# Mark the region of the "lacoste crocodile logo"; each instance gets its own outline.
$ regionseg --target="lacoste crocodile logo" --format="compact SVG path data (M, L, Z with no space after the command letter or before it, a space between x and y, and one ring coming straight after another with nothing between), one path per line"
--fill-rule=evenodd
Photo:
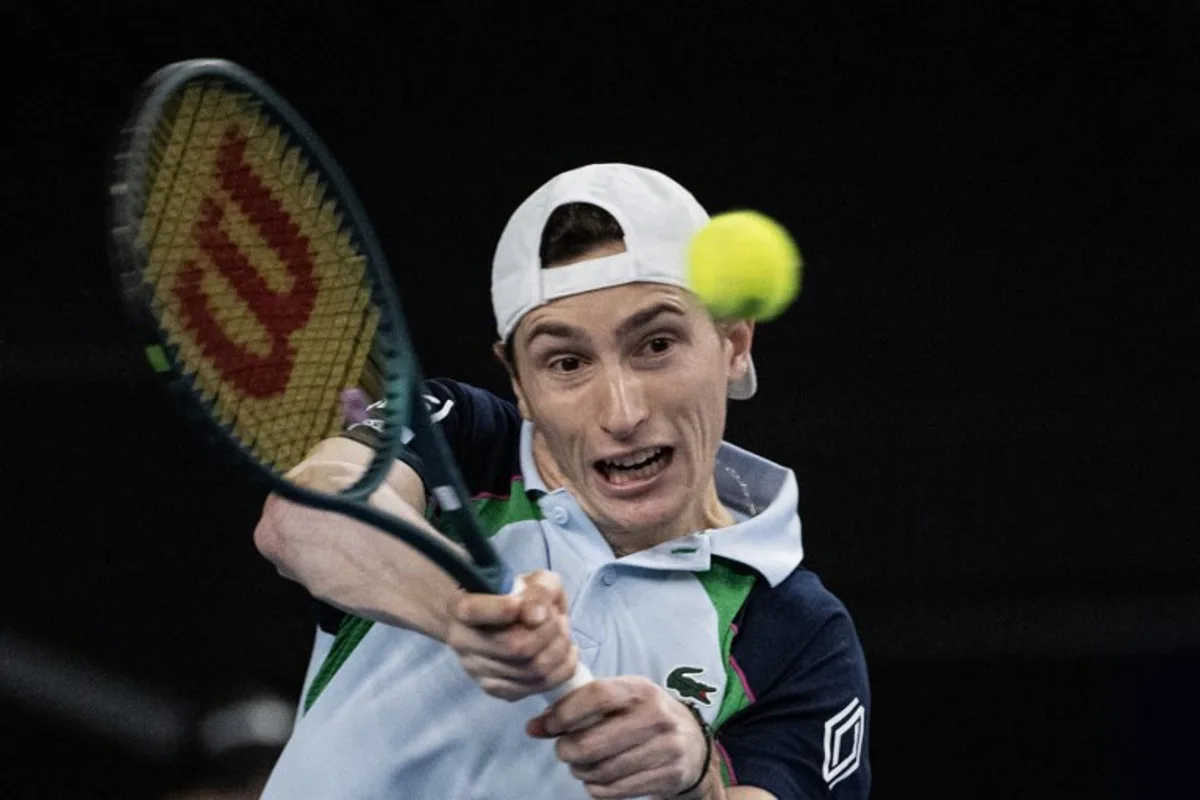
M666 682L666 687L675 692L682 698L696 700L706 705L712 705L708 693L716 691L716 687L702 683L690 676L704 673L704 668L682 666L673 670L668 676Z

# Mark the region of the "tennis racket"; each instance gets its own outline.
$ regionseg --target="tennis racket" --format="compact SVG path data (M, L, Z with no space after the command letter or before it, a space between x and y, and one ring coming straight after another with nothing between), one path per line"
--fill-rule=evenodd
M444 438L432 422L420 394L422 374L382 249L350 184L315 132L281 96L241 66L222 60L190 60L169 65L147 79L120 140L110 192L111 251L120 292L137 326L149 365L161 374L191 420L275 493L302 506L339 513L401 538L469 592L502 594L514 591L514 575L485 538ZM343 429L343 393L360 392L383 405L372 416L379 443L359 479L344 490L325 492L289 480L288 473L320 442ZM404 440L423 460L441 528L450 539L441 539L371 505L368 499L385 478ZM551 701L592 679L582 662L573 678L545 694ZM444 605L446 598L428 598L429 605Z

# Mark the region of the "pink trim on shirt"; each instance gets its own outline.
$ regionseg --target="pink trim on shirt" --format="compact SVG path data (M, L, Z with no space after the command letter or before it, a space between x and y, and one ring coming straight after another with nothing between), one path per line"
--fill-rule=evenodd
M750 703L756 702L756 696L750 687L747 678L731 652L730 657L730 665L736 673L742 685L744 691Z

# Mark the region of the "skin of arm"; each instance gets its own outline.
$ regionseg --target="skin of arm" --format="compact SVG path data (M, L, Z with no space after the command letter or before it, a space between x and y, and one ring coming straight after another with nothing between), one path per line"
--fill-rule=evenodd
M522 575L523 587L519 595L478 595L465 593L447 574L399 538L339 514L312 509L273 495L268 498L255 533L255 545L283 576L300 583L315 597L348 613L436 638L456 649L466 671L490 694L513 701L559 684L573 673L579 653L571 641L565 598L558 576L544 570ZM295 484L333 493L354 484L374 455L368 447L347 437L324 440L288 476ZM412 468L397 460L383 484L371 495L371 504L428 532L462 553L460 547L443 536L424 519L425 499L423 482Z
M450 621L450 602L462 592L454 581L408 544L386 533L341 515L297 505L276 495L269 495L254 534L254 543L261 554L273 563L280 574L305 586L313 596L351 614L418 631L444 641ZM373 453L367 446L342 436L321 442L287 477L298 485L333 493L352 485L370 461ZM437 536L441 536L424 518L425 505L424 488L416 471L397 460L386 479L369 499L377 507Z

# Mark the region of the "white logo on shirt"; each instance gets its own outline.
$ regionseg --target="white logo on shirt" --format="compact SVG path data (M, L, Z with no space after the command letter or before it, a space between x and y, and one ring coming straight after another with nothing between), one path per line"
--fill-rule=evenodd
M441 401L437 397L427 394L422 396L426 401L427 409L431 415L430 419L434 423L439 422L449 414L454 405L453 399L448 399ZM441 409L436 410L440 401L442 404Z
M384 431L384 421L379 419L371 418L367 418L350 426L349 431L359 427L368 427L382 434Z
M425 401L427 410L431 415L431 422L437 423L446 418L454 406L453 399L440 400L435 396L426 394L422 396ZM371 411L380 411L386 407L386 400L378 400L365 408L368 416L350 426L349 430L362 426L369 427L382 435L385 425L384 420L369 416ZM406 445L414 438L414 434L409 428L405 427L401 429L401 442Z
M824 723L824 753L823 776L829 788L856 772L860 762L865 731L865 707L855 697L847 706Z

